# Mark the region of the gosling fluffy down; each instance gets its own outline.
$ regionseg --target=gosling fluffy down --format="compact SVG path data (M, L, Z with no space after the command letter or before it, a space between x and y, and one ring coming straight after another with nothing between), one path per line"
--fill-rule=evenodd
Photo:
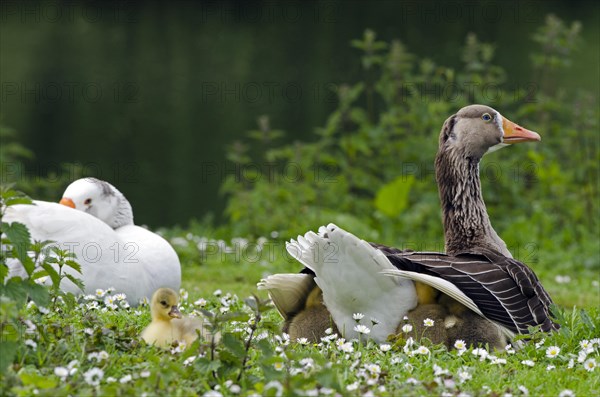
M184 342L186 346L190 346L199 336L206 341L211 341L210 324L204 317L183 317L178 308L179 297L176 292L168 288L160 288L154 293L150 304L152 317L152 321L144 330L140 337L149 344L153 344L162 348L169 348L175 341Z
M333 333L339 333L327 308L324 304L322 291L319 287L315 286L307 298L304 309L288 320L284 323L283 332L289 333L290 340L295 341L302 338L306 338L309 342L318 343L322 337L327 336L326 330L331 329Z

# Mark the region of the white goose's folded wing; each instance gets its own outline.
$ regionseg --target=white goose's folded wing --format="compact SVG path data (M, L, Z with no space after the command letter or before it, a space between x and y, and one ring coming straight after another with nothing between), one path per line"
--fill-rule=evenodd
M532 270L524 264L516 260L486 249L478 249L452 256L433 253L404 252L394 248L373 244L373 246L384 252L392 264L399 270L386 271L386 274L408 278L425 283L447 294L478 313L515 333L528 334L528 327L538 326L545 332L558 329L559 325L552 321L550 307L553 302Z

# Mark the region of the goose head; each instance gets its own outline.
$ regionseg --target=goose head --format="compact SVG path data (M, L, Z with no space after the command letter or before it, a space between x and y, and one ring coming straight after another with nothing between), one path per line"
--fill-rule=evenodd
M122 193L109 183L95 178L82 178L71 183L66 189L59 203L87 213L103 221L114 229L126 225L133 225L133 215L131 206Z
M457 113L446 120L440 134L439 147L435 162L436 176L442 207L443 219L447 253L454 253L477 247L487 247L497 251L508 257L511 255L504 241L497 235L490 222L481 192L481 184L479 176L479 162L485 154L511 144L541 140L539 135L512 122L490 107L482 105L471 105L460 109Z
M169 321L173 318L182 318L182 315L178 308L178 295L172 289L166 288L160 288L153 294L150 305L153 320Z
M487 153L497 150L510 144L532 141L541 141L540 135L522 127L502 116L498 111L490 107L482 105L471 105L460 109L457 113L446 120L440 135L440 152L452 152L459 156L478 161Z

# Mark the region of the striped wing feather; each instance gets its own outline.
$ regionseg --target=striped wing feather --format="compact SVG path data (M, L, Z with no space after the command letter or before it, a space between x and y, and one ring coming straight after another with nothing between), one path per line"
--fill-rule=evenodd
M528 333L529 326L538 326L546 332L559 328L550 318L551 299L532 270L522 263L489 250L479 249L454 256L435 253L420 253L401 251L394 248L373 244L377 248L384 252L392 264L401 270L420 273L441 278L453 284L476 304L485 317L505 327L513 332Z

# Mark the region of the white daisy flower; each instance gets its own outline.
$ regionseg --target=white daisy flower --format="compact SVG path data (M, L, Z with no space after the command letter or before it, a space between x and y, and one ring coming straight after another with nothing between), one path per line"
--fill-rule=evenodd
M273 365L274 369L278 371L279 371L283 370L284 366L284 363L282 362L275 362Z
M106 291L105 291L101 289L96 289L96 292L95 293L97 297L102 298L106 295Z
M541 340L535 344L535 348L538 349L545 343L545 338Z
M412 325L408 324L406 324L401 327L403 328L401 328L404 333L408 333L412 331L413 328Z
M354 391L358 389L359 385L359 384L357 381L346 386L346 390L349 391Z
M186 348L186 343L183 341L177 341L177 346L174 347L170 350L171 354L175 354L183 352Z
M54 370L54 374L59 377L64 381L69 374L69 370L67 368L63 367L56 367Z
M147 370L145 370L141 372L140 375L141 378L148 378L151 374L151 372Z
M571 281L571 280L570 276L566 275L556 275L555 277L555 281L560 284L570 283Z
M361 324L354 326L354 331L358 332L360 334L364 334L366 335L370 333L372 331L366 326Z
M379 365L375 364L366 364L364 368L369 372L372 374L380 374L381 372L381 368Z
M568 389L564 389L566 390L562 390L559 394L558 397L575 397L575 393L572 390Z
M84 378L86 382L87 383L92 386L98 386L104 375L104 373L102 369L95 367L94 367L84 373Z
M550 371L555 369L556 367L553 365L548 365L546 368L547 371Z
M580 350L578 353L578 359L577 361L581 363L585 361L587 357L588 353L584 350Z
M371 317L370 320L373 326L377 325L381 322L378 319Z
M574 366L574 360L572 359L570 359L567 366L568 369L572 369Z
M433 367L435 376L447 375L449 373L448 370L444 369L438 365L434 363Z
M124 384L130 382L132 379L132 375L129 374L124 376L118 381L122 384Z
M535 365L534 361L530 360L525 360L521 361L521 364L531 367L533 367Z
M597 364L595 359L591 358L589 359L587 359L584 363L584 368L589 372L590 372L594 371Z
M326 335L331 335L333 331L331 327L330 327L326 329L325 332Z
M557 346L551 346L546 349L546 357L550 358L554 358L559 355L560 351L560 348Z
M218 296L217 297L222 295L222 290L220 289L218 289L214 291L213 294L214 296Z
M201 307L202 307L206 306L207 302L205 299L201 298L194 302L194 305Z
M302 345L308 345L308 343L309 343L307 338L303 337L297 339L297 343L301 344Z
M490 363L495 365L506 364L507 362L507 360L503 358L499 358L495 356L491 355L488 358L490 359Z
M182 301L186 301L188 298L188 293L185 289L181 288L179 292L180 292L180 300Z
M389 344L381 344L379 347L382 352L387 352L391 350L391 345Z
M425 327L433 327L435 322L431 319L429 318L427 318L423 320L423 323Z
M488 355L488 351L482 348L476 348L472 350L472 354L480 357L480 361L482 361L486 359Z
M472 379L472 375L465 369L463 369L457 373L461 384L462 383L463 383L471 379Z
M190 356L183 361L183 365L186 366L187 366L191 365L196 358L196 356Z
M460 339L459 339L455 341L454 346L457 350L465 350L466 348L466 344L464 340Z
M31 339L26 339L24 343L25 345L30 347L34 350L36 350L37 346L37 343Z
M426 355L424 354L429 354L430 352L428 348L424 346L419 346L419 348L414 351L418 354L419 354Z
M524 396L528 396L529 395L529 391L525 386L521 385L519 385L518 388L523 394Z
M347 343L342 343L339 347L340 350L346 353L350 353L354 352L354 349L351 342L345 342Z
M113 377L107 377L106 379L106 383L113 383L117 381L117 379Z
M353 314L353 318L355 321L359 321L363 319L364 318L364 314L360 313L355 313Z
M114 295L114 299L118 301L122 301L126 299L126 294L122 293L119 293Z

